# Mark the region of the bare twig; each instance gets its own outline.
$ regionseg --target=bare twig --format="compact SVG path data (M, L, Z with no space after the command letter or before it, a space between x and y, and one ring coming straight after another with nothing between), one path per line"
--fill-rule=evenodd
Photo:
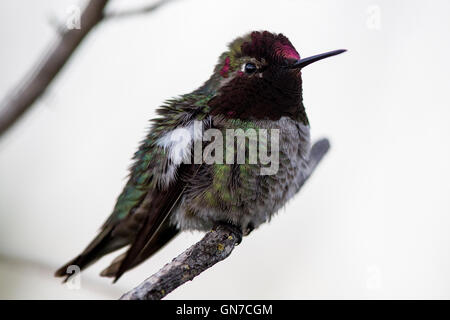
M12 90L0 103L0 136L8 130L45 92L54 79L63 68L82 41L96 25L106 17L117 17L134 15L140 13L147 13L152 12L171 0L161 0L154 4L146 7L129 11L107 14L104 9L109 0L90 0L80 16L81 28L71 30L64 28L58 28L58 41L48 49L48 53L43 58L38 61L30 74L27 74L17 87Z
M49 85L69 59L75 50L84 38L103 17L103 10L109 0L93 0L88 3L81 16L81 29L66 30L63 34L60 39L43 59L37 63L35 70L30 77L21 82L21 85L2 101L0 105L0 135L4 133L46 90Z
M109 12L105 13L104 17L105 19L114 18L125 18L144 14L148 13L157 9L163 5L167 4L169 2L174 1L176 0L159 0L157 2L147 6L121 11L115 12Z
M56 268L56 266L37 260L30 258L7 254L0 252L0 270L2 270L2 276L5 277L3 273L3 268L12 272L27 276L34 275L47 279L53 273ZM111 288L111 286L106 284L97 277L92 277L84 275L82 279L82 285L83 289L106 297L113 297L121 291L121 287ZM15 297L16 293L14 290L0 290L0 299L10 299L11 297ZM41 298L39 292L35 292L37 297Z
M217 226L211 231L206 234L201 240L174 259L171 263L166 264L162 269L141 284L133 290L122 296L120 300L159 300L175 289L198 275L218 262L228 257L242 238L242 234L241 230L230 225L223 224Z
M236 245L241 242L242 233L239 229L230 225L222 225L217 226L209 232L198 242L182 253L171 262L167 264L159 271L147 279L138 286L121 297L120 300L158 300L163 298L169 293L186 282L189 281L218 262L222 261L230 255ZM326 138L318 141L312 146L308 172L300 178L298 192L311 175L330 147L329 141Z
M318 165L330 148L330 143L328 139L324 138L315 142L312 147L310 153L310 157L308 163L308 170L305 174L303 178L300 177L301 181L298 181L298 187L297 192L299 191L304 184L312 174Z

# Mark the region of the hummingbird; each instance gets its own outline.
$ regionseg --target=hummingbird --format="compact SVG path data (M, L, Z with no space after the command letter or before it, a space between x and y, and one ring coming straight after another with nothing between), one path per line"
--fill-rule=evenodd
M111 214L102 226L98 234L81 254L56 271L55 276L69 278L68 267L74 264L83 270L105 255L128 245L127 251L115 258L107 268L101 272L101 276L112 277L116 281L127 271L145 261L183 230L209 231L215 224L225 222L237 227L246 235L272 217L298 190L297 180L306 173L310 147L310 126L303 102L302 89L302 68L314 62L342 53L347 50L335 50L302 59L286 35L264 31L254 31L232 41L225 52L221 54L210 78L196 90L165 102L157 111L158 117L154 119L146 136L135 153L128 180ZM261 163L252 164L218 161L214 163L192 163L195 146L199 140L202 147L205 142L203 138L194 132L194 123L199 124L202 130L215 129L224 132L231 129L278 130L278 147L277 170L272 174L261 175ZM178 134L182 139L173 139Z

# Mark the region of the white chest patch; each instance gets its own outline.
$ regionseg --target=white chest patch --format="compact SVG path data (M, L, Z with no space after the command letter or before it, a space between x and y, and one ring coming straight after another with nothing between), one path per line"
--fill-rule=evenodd
M168 152L168 156L172 163L176 165L179 165L189 157L191 153L191 148L193 141L193 137L194 125L192 124L186 127L180 127L168 132L161 137L157 141L157 145L164 149Z
M202 137L203 123L200 121L194 121L183 127L179 127L166 133L157 140L156 144L165 150L167 154L169 164L165 173L162 174L160 178L160 183L163 185L167 185L172 181L175 176L177 168L183 163L191 163L191 157L194 141L201 141Z

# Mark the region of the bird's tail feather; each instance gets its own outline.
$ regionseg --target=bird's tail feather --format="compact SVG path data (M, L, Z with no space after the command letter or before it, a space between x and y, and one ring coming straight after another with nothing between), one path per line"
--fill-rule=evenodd
M155 235L145 249L140 254L136 259L127 269L128 270L135 267L147 259L168 243L168 242L178 234L179 230L174 226L166 222L161 227L159 231ZM102 271L100 275L106 277L117 277L120 268L126 257L127 251L114 259L111 264L107 268Z
M112 228L106 228L100 232L100 233L88 246L82 253L57 270L55 273L55 277L65 277L64 282L68 280L72 274L71 275L69 266L75 266L82 270L86 268L95 262L103 256L113 251L117 250L126 245L129 244L129 240L125 238L121 237L121 238L111 236Z

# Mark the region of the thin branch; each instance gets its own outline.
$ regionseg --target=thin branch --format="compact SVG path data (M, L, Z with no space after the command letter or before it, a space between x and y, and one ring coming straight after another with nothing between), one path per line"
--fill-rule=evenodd
M38 60L31 73L27 74L17 87L12 90L0 103L0 136L6 132L45 92L54 79L59 73L76 50L82 41L97 24L106 18L105 7L109 0L90 0L80 16L81 28L77 29L58 28L58 41L53 45L49 47L48 52L43 58ZM110 14L106 17L114 17L127 16L139 13L149 13L159 8L164 4L173 0L162 0L150 6L134 10Z
M124 18L136 16L146 14L153 11L170 2L174 1L176 0L160 0L153 4L141 7L131 9L122 11L112 12L108 12L104 14L104 18L106 19L113 18Z
M240 243L242 236L241 230L231 225L222 224L217 226L209 232L198 242L189 248L169 263L156 273L147 279L138 286L121 297L120 300L159 300L186 282L191 280L198 275L229 256L237 244ZM298 184L298 192L314 171L331 146L326 138L318 141L312 146L309 163L309 168L305 175L299 178Z
M234 248L240 241L242 237L242 233L238 228L224 224L216 226L213 230L209 232L198 242L185 251L168 264L133 290L122 296L120 300L159 300L175 289L198 275L218 262L226 258L230 255Z
M312 147L310 151L310 155L308 163L308 170L305 174L303 178L301 176L298 182L298 187L296 191L297 193L312 174L318 165L330 148L330 143L328 139L324 138L315 142Z
M103 16L102 12L108 1L109 0L93 0L88 3L81 16L81 29L66 30L60 39L43 59L37 63L34 71L29 78L27 77L22 81L18 88L14 89L12 93L5 98L0 105L0 136L26 111L46 90L49 85L64 66L80 43L96 24L101 20Z

